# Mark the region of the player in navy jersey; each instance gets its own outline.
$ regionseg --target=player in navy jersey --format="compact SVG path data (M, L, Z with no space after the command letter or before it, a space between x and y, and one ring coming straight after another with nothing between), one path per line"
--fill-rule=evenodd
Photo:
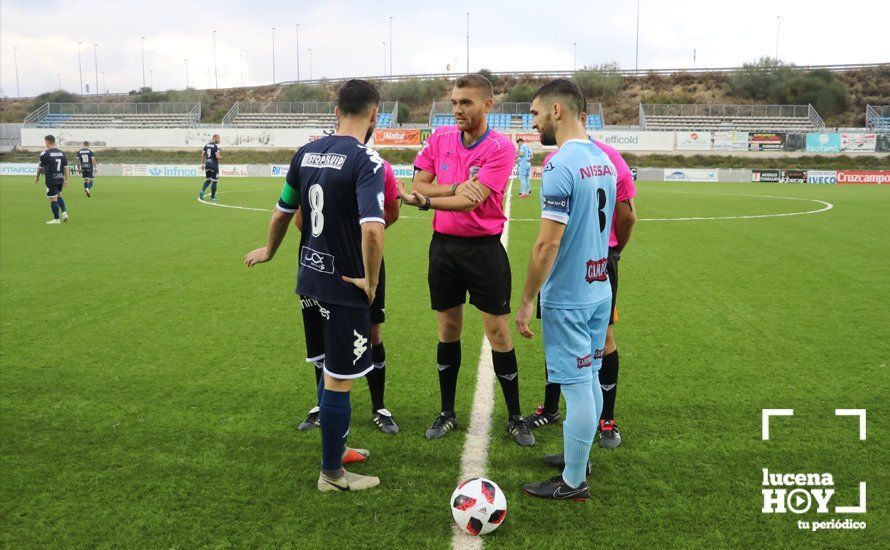
M63 188L68 185L69 169L66 154L55 147L55 137L48 134L45 138L46 149L41 153L36 175L35 184L39 182L41 173L45 174L46 197L50 200L50 205L54 218L46 223L51 224L58 224L69 221L69 217L64 200L61 195Z
M565 464L562 473L542 482L526 484L523 489L528 494L542 498L584 500L590 497L586 477L589 453L603 406L603 396L597 375L601 367L611 309L612 292L608 278L609 234L616 196L617 172L609 157L587 137L581 115L586 111L584 98L577 86L567 79L558 79L541 86L533 96L530 110L543 145L559 145L559 150L544 167L541 195L542 217L540 231L532 251L522 301L515 320L517 329L526 339L535 336L529 327L539 291L548 382L560 384L566 403L566 419L563 426Z
M351 450L345 445L351 418L350 391L354 380L364 376L373 368L370 342L371 332L371 304L376 297L384 240L384 163L376 152L364 145L373 133L379 108L380 95L374 86L363 80L350 80L339 89L335 112L339 128L336 133L305 145L293 157L279 201L270 225L267 246L249 252L244 261L248 267L271 260L280 246L296 211L301 210L304 220L299 249L297 294L317 301L323 322L320 327L325 356L324 385L320 387L320 429L322 437L322 466L317 485L321 492L336 492L367 489L379 485L379 478L347 472L342 467L343 459ZM366 458L368 451L355 449Z
M84 191L88 198L90 198L94 181L94 174L96 166L95 154L89 147L89 142L83 141L83 147L77 153L77 159L80 166L81 174L83 179Z
M221 157L220 153L221 149L219 147L220 137L218 134L214 134L209 142L204 147L202 151L202 163L201 167L205 174L205 180L199 195L199 199L203 200L208 186L211 186L211 201L217 202L216 194L218 185L219 171L219 161Z

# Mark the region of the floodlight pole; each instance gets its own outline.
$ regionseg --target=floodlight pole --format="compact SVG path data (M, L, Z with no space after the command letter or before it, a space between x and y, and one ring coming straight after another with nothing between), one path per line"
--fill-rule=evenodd
M213 44L214 66L215 88L218 89L218 70L217 55L216 40L216 36L217 30L212 30Z
M62 90L62 86L60 73L57 73L58 82L59 90Z
M145 38L143 35L141 38L141 51L142 73L142 87L145 88L145 73L144 50L144 42Z
M240 63L239 62L240 77L241 87L244 87L243 68L243 64L244 58L243 53L239 53Z
M393 72L393 61L392 63L393 55L393 43L392 39L393 21L393 16L389 16L389 47L390 69L389 67L391 77L394 73Z
M639 33L640 11L640 4L639 0L637 0L637 6L636 29L636 35L635 58L635 76L638 76L638 72L639 48Z
M777 26L776 39L775 56L774 58L777 62L778 60L779 38L780 32L781 16L777 16Z
M384 41L382 42L383 46L383 69L384 69L382 74L385 76L387 74L386 71L387 55L386 46L386 42Z
M275 68L275 33L276 27L272 27L272 74L273 78L272 81L274 85L276 81Z
M104 71L101 72L102 78L103 88L104 92L102 93L108 93L107 84L106 85L105 75Z
M470 42L469 27L470 13L468 10L466 13L466 73L469 74L470 70L470 51L469 46Z
M309 79L311 82L312 78L312 50L313 49L309 48L308 49L309 59L308 57L309 63L308 67L309 69Z
M189 69L188 58L184 59L185 64L186 84L186 91L189 87Z
M81 46L82 42L78 42L78 61L79 69L80 91L80 95L83 95L83 78L82 65L81 50Z
M98 65L97 50L98 44L94 42L94 60L95 80L96 94L98 97L99 93Z
M300 55L299 36L300 24L296 24L296 40L297 62L297 81L300 82Z
M577 72L577 44L574 42L572 43L573 47L573 72Z
M15 70L16 80L17 98L20 98L19 75L18 73L17 60L17 51L18 47L16 45L13 49L14 53L14 58Z

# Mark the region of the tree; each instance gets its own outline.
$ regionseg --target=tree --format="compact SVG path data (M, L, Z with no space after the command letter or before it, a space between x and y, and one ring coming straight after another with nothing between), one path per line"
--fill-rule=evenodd
M763 57L752 63L744 63L742 69L733 74L730 89L731 95L742 98L766 101L775 101L779 89L787 82L797 76L798 70L791 64L785 64L779 60L768 57Z
M620 68L614 63L597 66L584 68L575 72L573 78L574 81L588 100L599 100L612 97L618 94L624 84L624 77L616 71Z
M847 88L833 73L825 69L820 69L808 73L802 74L782 84L776 91L775 100L780 103L795 104L811 104L823 116L830 116L841 113L847 110L850 104L850 99Z
M519 83L508 92L504 99L505 102L530 102L536 88L527 83Z

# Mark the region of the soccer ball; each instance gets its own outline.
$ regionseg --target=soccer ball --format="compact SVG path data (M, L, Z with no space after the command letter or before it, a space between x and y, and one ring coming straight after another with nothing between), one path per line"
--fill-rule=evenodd
M507 504L505 495L498 485L492 481L484 478L473 478L460 483L451 496L451 509L454 520L463 531L471 535L482 535L495 530L503 521L506 515Z

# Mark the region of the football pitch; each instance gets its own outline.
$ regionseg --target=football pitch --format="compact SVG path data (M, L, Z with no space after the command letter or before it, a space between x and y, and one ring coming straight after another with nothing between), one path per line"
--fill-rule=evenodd
M431 215L406 206L386 237L387 289L387 405L402 428L396 437L380 433L372 423L367 384L359 380L353 390L350 444L372 450L371 459L353 470L381 477L380 488L353 494L321 494L316 489L321 434L295 430L315 401L313 368L307 365L295 289L298 237L293 229L273 262L248 269L241 263L245 252L265 244L268 219L281 187L278 179L230 179L219 182L221 206L198 203L200 180L98 177L90 200L74 176L65 194L72 222L52 227L43 188L28 177L4 177L0 186L0 480L0 543L5 547L136 547L449 548L454 534L448 499L458 480L482 337L481 317L468 305L457 404L459 429L440 441L426 441L423 434L438 411L435 316L430 309L426 276ZM614 451L592 448L591 499L585 503L540 501L522 494L520 485L554 475L539 459L563 448L560 427L538 428L535 448L520 449L506 432L506 411L497 386L487 473L507 493L508 511L503 526L483 540L488 548L645 547L877 547L890 541L887 510L890 463L887 422L890 378L890 187L640 182L636 202L639 222L620 264L619 321L615 328L622 362L616 414L625 443ZM868 511L853 518L867 523L866 529L806 531L797 522L851 518L832 514L763 514L763 468L779 473L831 473L836 487L832 505L857 505L859 481L868 482ZM513 269L513 307L518 306L540 210L537 181L531 200L512 197L508 247ZM514 332L524 414L543 400L543 350L538 321L535 340L525 341ZM773 418L770 441L760 439L763 408L794 409L794 418ZM837 408L868 410L868 438L861 442L856 418L834 416Z

